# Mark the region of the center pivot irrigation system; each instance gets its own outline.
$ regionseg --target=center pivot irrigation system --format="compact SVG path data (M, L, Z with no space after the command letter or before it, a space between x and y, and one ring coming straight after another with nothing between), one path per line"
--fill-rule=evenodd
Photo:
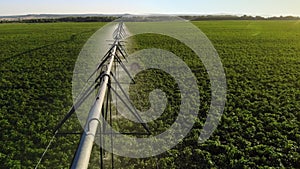
M104 169L104 150L101 145L104 143L103 134L110 134L111 158L111 165L114 169L113 143L113 131L106 129L105 123L102 122L102 119L111 122L109 123L112 127L113 116L112 118L112 92L122 102L140 123L146 131L144 135L150 135L151 133L146 123L145 124L135 108L131 109L127 102L123 98L127 99L131 104L129 97L125 92L118 80L116 75L119 65L131 79L133 84L135 82L127 69L123 63L123 60L127 61L127 54L124 48L123 39L126 35L124 23L120 22L113 34L114 41L108 51L101 60L96 69L90 76L88 82L92 77L96 76L96 79L92 85L82 92L79 98L61 122L57 126L54 131L54 135L51 142L49 144L36 167L37 168L49 147L51 143L58 133L59 130L62 126L75 112L77 108L81 106L86 99L93 94L97 93L94 99L94 102L89 112L81 139L71 165L71 169L84 169L88 168L93 147L95 139L95 137L100 136L100 160L99 164L101 169ZM123 133L121 134L135 135L135 133ZM116 84L114 88L112 85L112 81ZM116 92L121 91L121 93ZM121 97L122 95L126 97ZM121 89L117 90L117 88Z

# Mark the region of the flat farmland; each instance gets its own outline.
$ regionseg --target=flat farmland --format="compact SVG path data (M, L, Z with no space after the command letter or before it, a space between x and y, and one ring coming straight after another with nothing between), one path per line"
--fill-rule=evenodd
M132 159L116 157L116 168L171 168L261 168L275 167L299 168L300 154L300 56L300 21L200 21L192 23L201 29L211 41L218 52L224 67L228 86L226 107L218 128L207 142L201 144L197 143L209 106L210 95L209 82L205 69L202 64L189 54L190 50L172 38L149 34L140 35L133 37L135 50L146 48L160 48L168 50L184 58L193 72L197 76L201 98L201 105L198 120L189 135L177 146L157 158L141 159ZM37 24L0 24L0 124L1 128L0 141L0 162L2 168L34 168L52 136L53 129L72 105L72 78L74 66L79 52L89 37L106 23L39 23ZM57 136L41 164L41 168L68 168L71 162L80 138L78 135ZM65 131L80 131L81 129L75 116L61 129ZM149 73L149 83L154 74ZM156 83L164 83L158 77ZM164 115L175 116L169 113L168 112ZM172 94L172 90L166 93Z

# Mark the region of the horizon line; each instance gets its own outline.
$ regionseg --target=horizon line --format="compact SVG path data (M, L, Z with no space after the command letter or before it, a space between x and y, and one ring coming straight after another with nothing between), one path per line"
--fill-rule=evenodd
M145 14L137 13L28 13L26 14L0 14L0 17L19 17L33 15L105 15L109 16L132 15L164 15L183 16L210 16L208 15L217 16L224 16L228 15L233 16L243 16L245 15L255 17L255 16L268 17L280 17L280 16L284 17L291 16L296 17L300 17L300 15L287 14L281 15L259 14L242 14L224 13L208 13L204 14L196 13L143 13Z

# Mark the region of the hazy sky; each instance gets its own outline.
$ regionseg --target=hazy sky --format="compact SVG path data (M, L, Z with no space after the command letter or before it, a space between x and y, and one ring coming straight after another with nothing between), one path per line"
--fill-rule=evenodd
M120 13L141 14L152 14L156 13L173 14L238 14L261 15L267 16L274 15L295 15L300 16L300 0L84 0L11 0L0 0L0 15L32 14L59 13L61 14L66 13L81 13L79 14L87 13L122 14Z

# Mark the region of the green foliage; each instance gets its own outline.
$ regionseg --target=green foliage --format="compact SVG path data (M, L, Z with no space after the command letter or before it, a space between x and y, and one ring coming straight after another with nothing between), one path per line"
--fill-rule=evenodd
M211 139L217 138L221 145L226 147L226 151L220 151L216 153L209 150L214 158L223 154L229 158L230 163L225 163L221 161L213 160L217 166L222 166L228 168L241 168L241 166L250 168L259 167L278 167L299 168L299 139L296 138L299 131L300 121L296 118L300 108L299 91L300 45L300 26L298 21L245 21L241 22L235 21L225 21L223 22L196 22L193 23L203 30L213 43L221 58L226 72L228 86L227 105L220 125Z
M68 110L72 104L71 89L71 85L73 68L79 52L87 39L98 29L104 24L102 23L60 23L58 24L8 24L0 25L0 39L1 43L0 50L0 122L1 129L0 142L0 154L1 168L33 168L37 163L51 137L54 128ZM41 168L67 168L71 161L80 137L78 136L57 137L54 143L42 164ZM76 116L65 126L64 131L80 130Z
M220 55L226 72L228 87L227 101L224 114L218 128L207 142L200 145L197 141L205 120L210 103L210 83L204 67L200 61L189 48L172 38L149 34L133 37L134 41L133 50L137 50L154 47L169 50L183 59L197 77L201 98L201 105L198 119L189 135L182 142L172 149L156 157L144 159L132 159L120 157L115 158L115 168L271 168L299 168L300 156L299 152L300 138L299 134L300 114L300 22L296 21L230 21L206 22L194 22L208 37L212 42ZM78 54L84 43L103 23L49 23L47 24L0 24L0 31L0 124L1 128L0 143L0 162L2 168L30 168L34 167L51 137L53 128L72 105L71 88L72 72ZM139 74L136 78L146 77L147 83L141 83L131 87L131 96L137 106L145 107L150 106L147 99L150 89L158 87L167 93L171 104L160 118L149 125L156 128L160 132L166 129L175 119L178 106L178 92L172 78L154 69L151 73ZM56 138L40 168L67 168L70 164L80 137L76 136L66 136ZM75 116L62 130L66 131L80 131L80 127ZM135 92L144 87L145 95L139 100L135 100ZM126 124L128 129L136 127L121 120L120 124ZM92 160L92 166L96 166L98 160L95 156ZM154 79L152 73L160 73ZM96 150L92 154L98 154Z
M199 113L199 119L188 137L184 139L182 143L166 153L159 156L158 164L160 168L261 168L276 167L299 168L299 159L299 116L300 103L299 98L299 81L300 27L299 22L285 21L220 21L216 22L194 22L208 37L212 41L222 60L226 72L228 87L227 101L224 114L221 123L208 142L197 144L198 137L203 125L209 105L210 94L209 81L204 68L192 52L179 42L171 38L152 34L139 35L133 38L135 45L133 45L134 50L140 50L146 48L161 48L172 52L183 59L197 76L201 98L201 105ZM144 86L137 87L147 93L144 89L151 89L154 84L162 84L169 78L163 77L161 82L159 76L146 74L147 79L155 79L155 81L145 81ZM164 122L173 117L174 112L166 110L162 118ZM173 95L176 90L167 87L167 93ZM140 98L139 102L148 102Z

